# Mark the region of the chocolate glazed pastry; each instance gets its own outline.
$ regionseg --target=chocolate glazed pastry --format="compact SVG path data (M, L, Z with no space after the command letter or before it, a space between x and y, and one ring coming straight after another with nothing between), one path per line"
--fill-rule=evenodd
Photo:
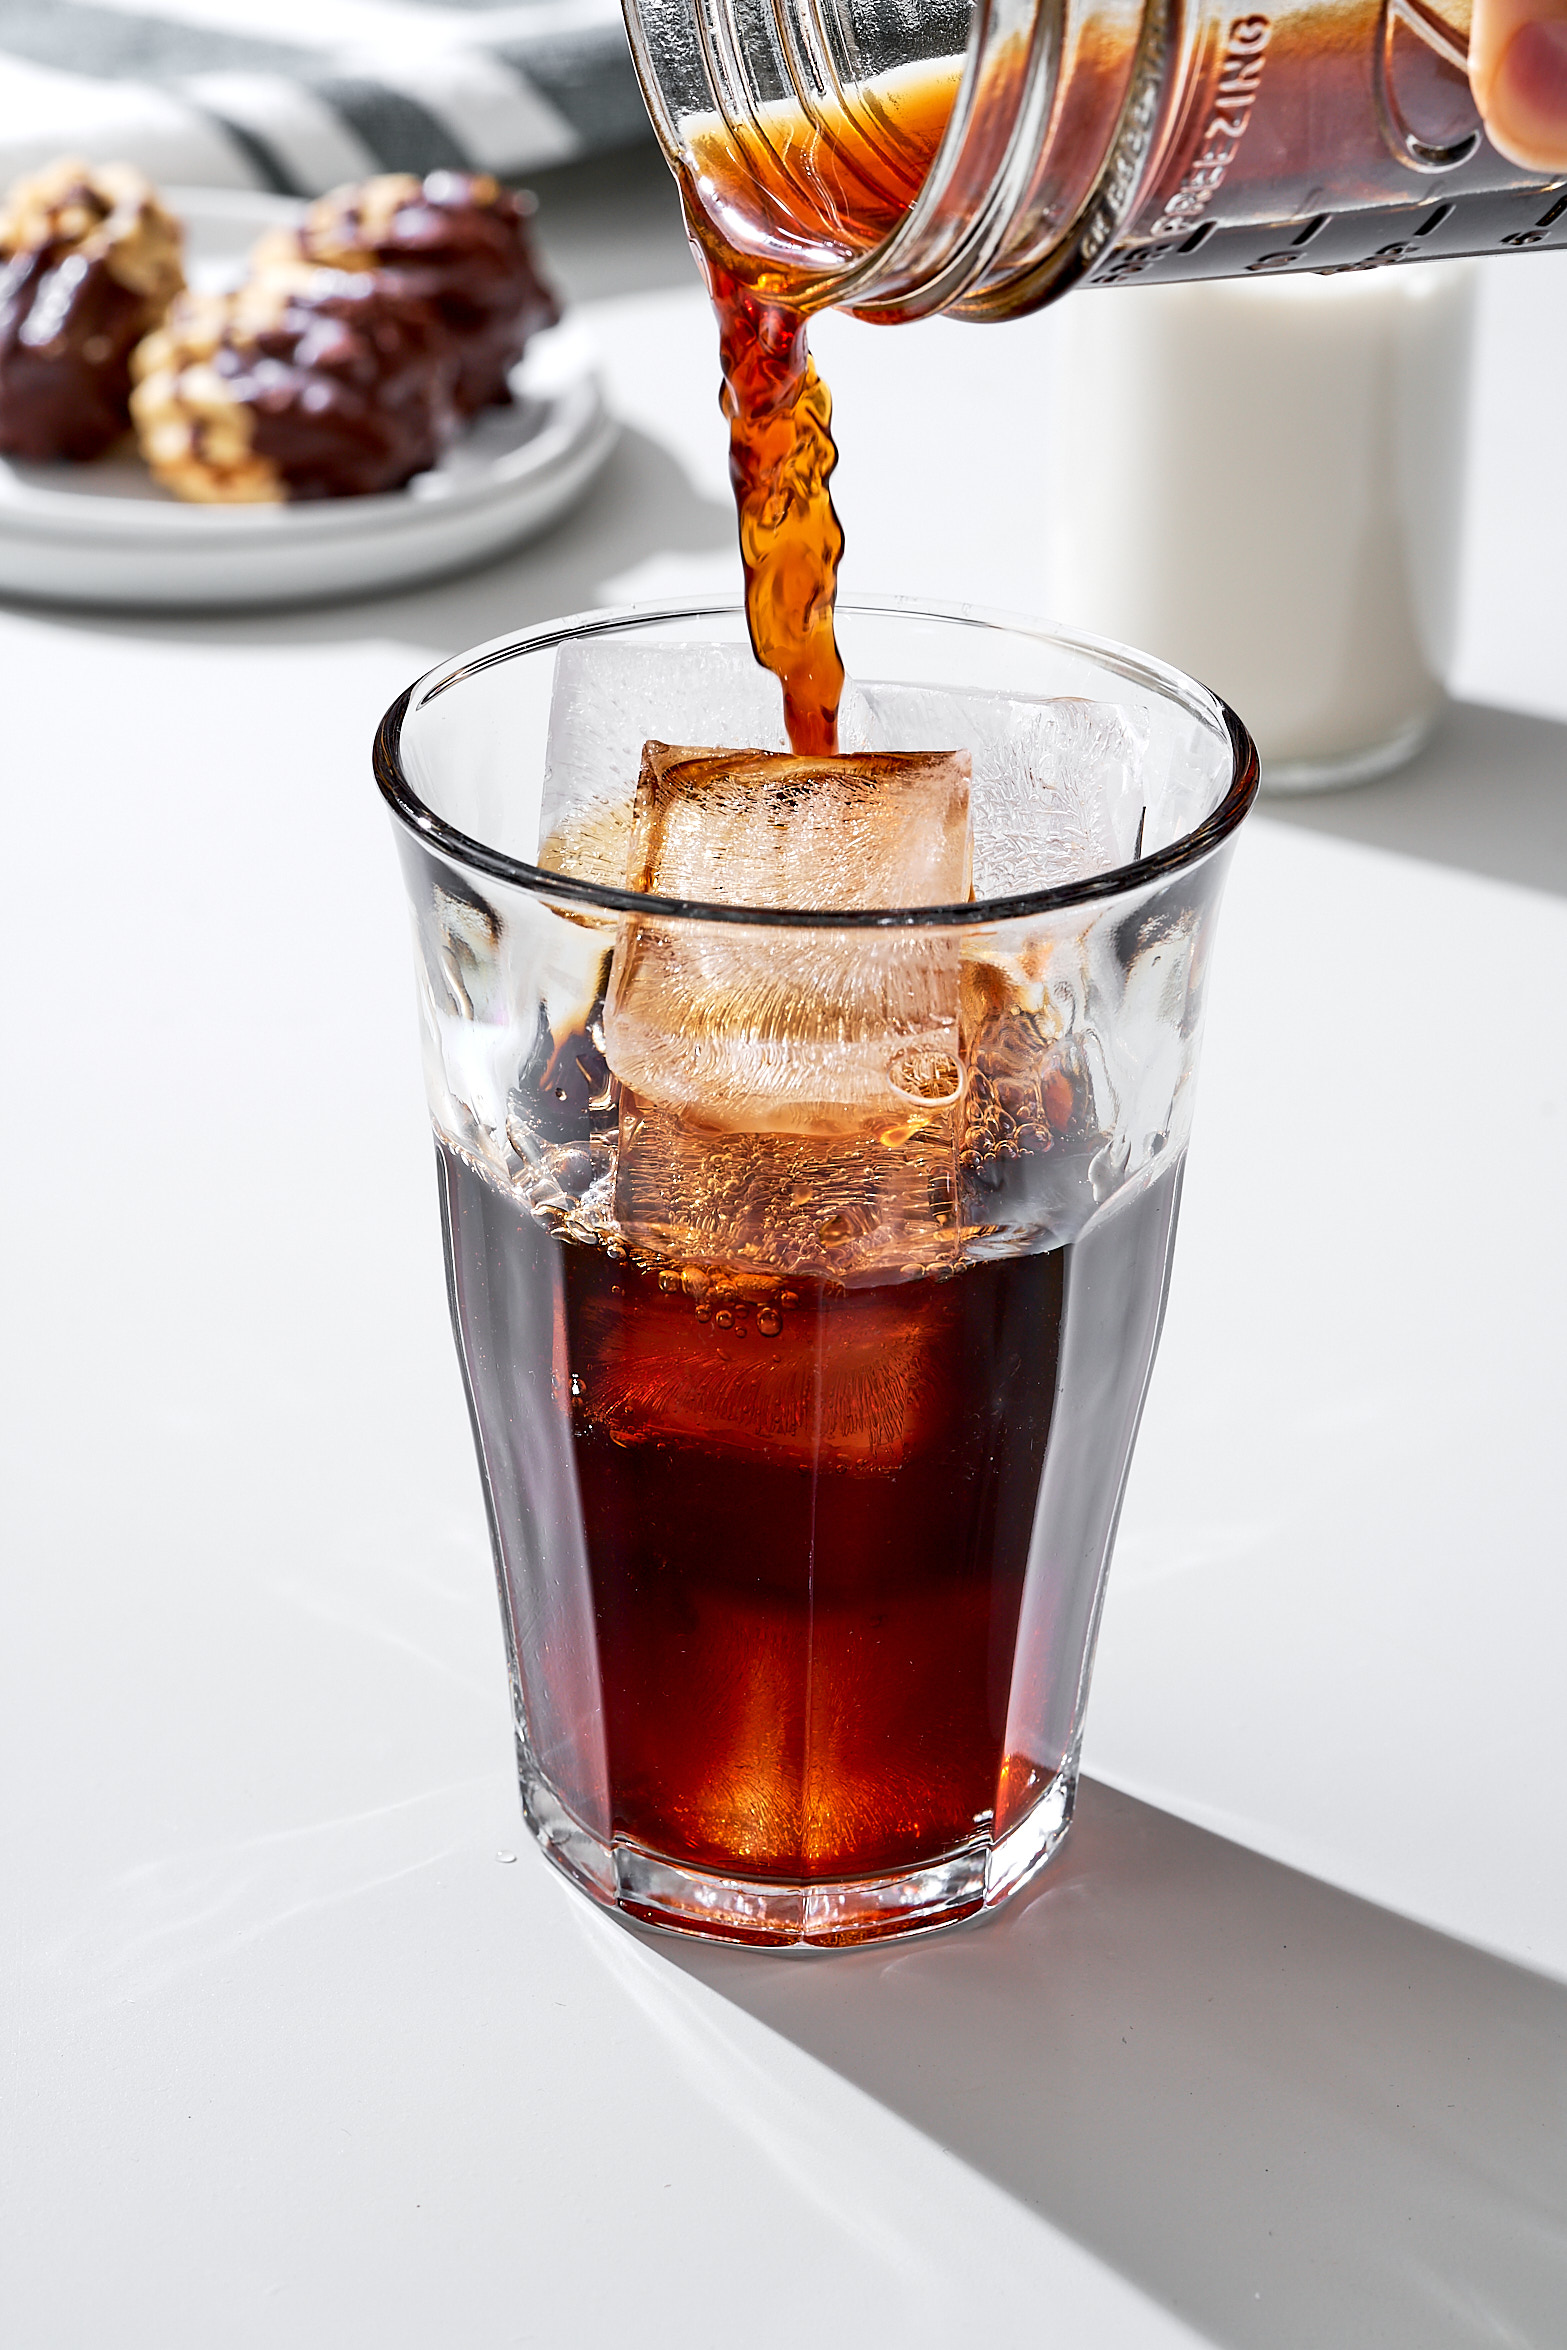
M132 410L143 454L156 477L182 498L204 502L290 501L390 492L433 464L457 426L453 395L458 360L450 335L432 308L387 278L312 267L298 261L270 268L228 296L184 296L136 355Z
M31 460L90 460L102 454L127 430L132 350L163 315L183 283L180 231L141 174L128 167L62 161L12 187L0 218L0 450Z
M436 171L421 181L412 175L386 175L335 191L313 205L293 247L311 261L336 268L390 272L406 292L432 302L452 332L461 355L456 400L463 415L510 399L507 377L534 333L558 321L558 299L539 274L529 237L533 200L504 188L489 175ZM257 259L274 249L276 240L268 240Z

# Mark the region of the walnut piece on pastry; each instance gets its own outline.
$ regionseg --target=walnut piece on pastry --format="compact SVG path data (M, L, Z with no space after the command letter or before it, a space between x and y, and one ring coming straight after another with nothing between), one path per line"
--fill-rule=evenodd
M265 268L230 295L182 297L136 355L132 411L143 455L157 479L183 499L212 503L281 502L379 493L396 489L434 463L457 425L452 393L457 365L450 337L432 307L379 276L317 268L297 259Z
M459 354L456 405L465 416L510 398L507 377L533 334L559 320L558 299L540 272L530 236L533 198L505 188L489 174L439 171L421 179L409 174L388 174L338 189L313 204L299 232L277 232L257 249L261 267L284 250L333 268L392 274L404 291L432 303L455 338Z
M91 166L67 158L14 184L0 209L0 450L26 459L87 461L102 454L127 430L132 352L182 288L181 231L143 175L127 165Z

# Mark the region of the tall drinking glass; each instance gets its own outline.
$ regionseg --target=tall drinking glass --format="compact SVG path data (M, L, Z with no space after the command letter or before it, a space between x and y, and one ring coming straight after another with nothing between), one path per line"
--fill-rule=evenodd
M956 1921L998 1902L1048 1856L1067 1828L1104 1577L1166 1295L1215 913L1234 832L1256 793L1256 758L1242 726L1212 694L1149 658L1019 621L886 600L839 604L851 748L972 753L973 901L887 906L798 815L792 905L745 903L755 821L721 791L692 820L714 903L626 888L631 805L643 737L768 747L770 680L749 666L738 603L589 614L499 640L432 670L387 713L375 750L410 892L453 1321L484 1484L508 1645L524 1813L547 1854L597 1900L652 1923L757 1943L839 1944ZM739 675L761 717L739 718L725 698Z

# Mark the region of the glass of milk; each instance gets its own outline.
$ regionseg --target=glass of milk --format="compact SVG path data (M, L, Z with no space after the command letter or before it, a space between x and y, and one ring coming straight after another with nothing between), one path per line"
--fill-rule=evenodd
M1461 261L1406 268L1159 286L1082 295L1062 308L1061 426L1053 435L1054 603L1077 624L1144 647L1201 678L1240 711L1261 751L1264 789L1307 791L1365 781L1405 761L1428 735L1442 706L1457 614L1475 264Z

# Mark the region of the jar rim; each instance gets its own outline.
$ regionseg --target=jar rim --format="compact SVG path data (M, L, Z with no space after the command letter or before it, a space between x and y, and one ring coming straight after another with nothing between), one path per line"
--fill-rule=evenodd
M972 0L966 40L940 62L959 62L959 81L945 129L902 216L869 242L830 259L832 209L822 216L823 250L806 264L789 263L781 278L767 250L733 242L733 224L706 204L694 126L745 123L751 141L768 145L765 102L747 82L748 68L779 63L770 38L753 53L730 0L624 0L633 59L656 136L679 184L688 217L709 224L697 243L743 283L807 315L831 307L889 324L942 313L988 322L1024 314L1059 296L1095 268L1126 226L1165 138L1178 92L1177 62L1192 35L1175 0L1135 0L1124 34L1126 78L1107 116L1096 84L1080 104L1073 94L1082 24L1063 0ZM813 124L862 82L843 74L819 0L792 0L784 15L814 27L807 72L793 41L783 43L791 85L779 101ZM1052 209L1036 214L1036 170L1065 108L1073 119L1075 144L1093 125L1099 134L1086 172ZM675 54L687 61L700 54L708 105L680 104L664 83ZM685 41L662 30L677 21ZM933 61L909 58L911 71Z
M1063 911L1122 895L1197 866L1229 839L1258 796L1259 759L1248 730L1223 698L1168 664L1109 640L982 605L947 606L912 597L862 594L838 599L841 612L874 617L909 617L1012 633L1091 658L1113 673L1183 704L1227 734L1231 756L1230 785L1206 818L1174 842L1104 871L1036 891L945 906L847 910L756 907L665 898L546 869L492 847L452 826L425 803L409 781L402 759L402 728L410 710L503 663L574 640L675 622L737 617L744 609L739 596L630 605L584 611L508 634L437 665L407 687L383 715L373 743L372 762L376 783L395 819L419 842L455 865L563 905L674 921L802 930L968 929Z

